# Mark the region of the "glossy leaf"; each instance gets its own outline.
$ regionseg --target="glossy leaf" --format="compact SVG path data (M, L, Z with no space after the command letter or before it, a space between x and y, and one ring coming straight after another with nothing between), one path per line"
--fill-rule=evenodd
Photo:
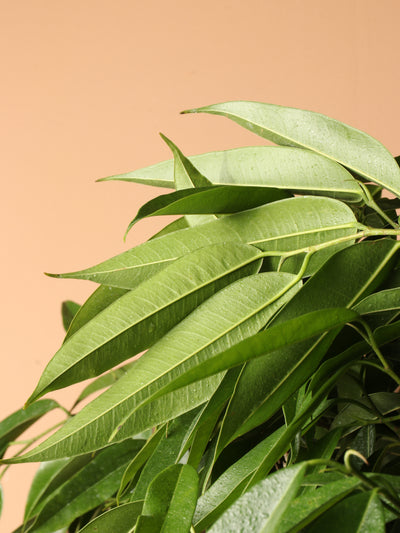
M4 454L9 444L9 443L13 441L40 418L49 412L61 406L54 400L47 399L36 403L24 409L19 409L0 422L0 459Z
M197 500L198 484L198 476L196 471L192 466L179 464L170 466L154 478L149 487L145 498L142 513L149 516L156 516L162 520L162 526L160 530L164 533L187 533L190 529L191 523Z
M66 331L67 331L74 317L79 310L80 306L80 305L75 302L69 300L63 302L61 307L63 326L65 330Z
M52 533L58 529L70 525L73 520L96 506L100 505L116 491L119 485L120 477L128 461L141 447L142 441L128 440L122 443L111 446L100 452L84 467L62 485L54 492L40 511L34 524L30 531L37 533Z
M289 396L311 376L337 333L333 332L315 339L294 345L251 362L245 368L228 407L221 434L221 445L259 425L276 411ZM395 241L389 240L360 243L335 254L303 287L292 299L271 324L279 324L291 318L332 306L353 306L356 301L373 290L384 277L393 263L398 247ZM350 269L349 265L355 265L354 271ZM363 265L363 270L359 269L356 265ZM331 290L324 291L328 285ZM326 294L323 299L320 294Z
M212 184L206 177L202 175L189 159L186 158L180 150L173 142L163 135L161 133L161 136L173 153L174 159L174 184L177 191L184 189L211 186ZM187 215L185 218L189 226L194 226L215 220L217 218L213 215L200 216L194 215ZM128 227L127 232L131 229L132 223Z
M262 187L228 186L216 186L212 187L195 189L185 189L162 195L151 200L142 206L135 217L129 225L128 230L137 222L145 217L165 215L194 214L210 213L221 214L230 214L260 206L268 203L290 197L290 195L284 191L278 189Z
M400 169L393 157L380 142L363 132L336 120L318 113L292 108L263 103L243 101L237 101L213 105L187 111L188 112L200 112L221 115L231 119L247 129L277 144L299 147L314 151L338 162L364 178L386 188L400 197Z
M307 533L316 533L322 531L325 533L336 533L339 531L342 533L385 533L385 523L383 509L382 505L376 491L369 492L363 492L349 497L340 502L325 513L307 529Z
M169 419L162 417L162 413L173 405L175 415L190 410L209 399L222 379L219 375L192 386L198 392L189 396L184 390L181 396L177 393L158 402L159 414L153 403L145 412L145 416L135 415L135 411L148 402L182 374L187 372L194 366L258 331L267 321L300 287L293 275L273 272L254 275L240 280L221 290L201 305L139 359L133 369L99 397L85 407L63 427L32 452L13 460L19 462L34 460L48 460L93 450L105 445L111 441L123 439Z
M139 502L133 502L122 505L112 509L101 515L90 522L80 530L80 533L133 533L137 519L141 513L143 505L143 501Z
M259 250L254 247L232 243L221 245L215 245L194 251L171 264L154 277L119 298L81 328L65 342L46 367L35 390L27 402L32 402L46 393L98 375L112 367L144 350L153 344L204 300L224 286L241 277L256 272L261 265Z
M350 173L340 165L318 154L298 148L288 147L272 147L259 146L238 148L224 151L212 152L190 157L190 161L215 185L231 185L269 187L287 190L300 194L309 194L327 196L340 199L349 202L360 202L362 198L362 192L360 186ZM174 162L170 160L132 172L100 180L118 180L171 188L174 188Z
M214 243L231 242L253 244L263 251L282 252L296 250L356 233L358 224L352 212L345 204L333 199L313 197L296 197L282 200L246 211L230 215L209 223L177 231L147 242L86 270L71 273L55 275L56 277L86 279L112 286L131 288L167 266L167 264L192 251ZM330 253L337 251L338 247L332 247Z
M271 475L242 496L221 516L209 531L213 533L235 533L239 531L245 531L249 533L280 533L280 520L289 507L299 488L305 473L305 465L301 464L289 468L283 469Z

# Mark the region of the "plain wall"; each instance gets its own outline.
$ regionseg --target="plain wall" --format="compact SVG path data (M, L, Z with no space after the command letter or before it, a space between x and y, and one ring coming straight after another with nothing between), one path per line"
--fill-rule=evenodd
M394 155L400 154L399 43L400 4L395 0L292 0L204 1L72 0L25 0L14 2L2 0L0 21L1 81L0 87L1 183L1 356L0 419L22 406L34 388L46 364L63 339L60 311L61 300L71 299L83 302L95 287L89 282L50 279L43 272L63 272L87 267L123 251L148 238L164 221L157 219L139 222L124 244L122 237L127 225L142 203L161 190L125 183L95 183L96 178L127 171L171 158L168 150L158 135L159 130L173 139L187 155L245 145L263 144L263 140L220 117L201 115L179 116L179 110L230 100L254 100L314 110L343 121L380 139ZM0 523L1 532L7 533L20 524L30 480L37 465L11 467L2 481L5 493L5 507ZM80 386L53 396L70 406Z

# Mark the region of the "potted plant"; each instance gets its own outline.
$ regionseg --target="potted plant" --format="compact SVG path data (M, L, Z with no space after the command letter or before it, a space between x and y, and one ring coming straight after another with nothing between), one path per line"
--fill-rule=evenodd
M203 154L188 158L164 135L174 159L126 174L107 178L167 187L174 190L145 203L127 228L148 216L180 215L148 241L92 267L80 271L52 276L90 280L100 285L82 306L69 301L62 304L66 338L43 372L25 407L0 422L0 447L3 465L36 461L41 464L30 490L21 532L52 533L56 531L83 532L235 532L398 531L400 514L399 407L400 271L397 211L400 206L400 168L385 147L367 134L318 113L256 102L229 102L187 111L222 115L280 146L257 146ZM22 432L44 414L60 406L45 394L93 378L84 388L58 430L33 449L13 455L9 448ZM99 392L91 401L81 408L82 401Z

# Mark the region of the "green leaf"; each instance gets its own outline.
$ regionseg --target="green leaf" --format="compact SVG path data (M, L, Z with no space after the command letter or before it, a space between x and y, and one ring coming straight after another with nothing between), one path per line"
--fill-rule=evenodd
M273 533L280 532L280 522L295 496L300 486L305 473L305 465L302 464L283 469L271 475L242 496L222 515L209 531L213 533L235 533L239 531L246 531L246 533Z
M309 111L263 103L240 101L213 105L187 111L186 112L201 112L225 116L253 132L277 144L301 147L311 150L336 161L368 180L378 184L393 192L396 196L400 196L400 170L395 160L389 152L380 142L363 132L345 124L321 114Z
M79 310L80 306L80 305L72 301L68 300L62 303L62 307L61 307L63 326L65 330L66 331L67 331L74 317Z
M298 194L307 194L327 196L340 199L349 202L361 202L363 193L358 183L349 172L340 165L318 154L298 148L286 147L272 147L258 146L256 147L246 147L223 151L207 153L190 157L190 161L215 185L232 185L269 187L292 191ZM99 180L119 180L163 187L174 188L174 160L170 160L128 173Z
M65 466L72 461L68 458L67 458L41 463L36 473L32 482L25 506L24 519L24 523L25 523L36 514L35 509L38 503L45 494L47 489Z
M93 520L80 530L80 533L133 533L134 527L143 507L143 502L132 502L117 507L106 512Z
M92 320L83 326L65 342L46 367L35 390L28 401L30 403L46 393L98 375L112 367L148 348L203 301L224 286L241 277L256 272L259 268L261 263L259 250L254 247L238 244L230 243L202 248L184 256L164 269L151 279L144 282L135 289L118 298Z
M49 412L57 408L61 408L59 404L53 400L47 399L36 403L24 409L19 409L0 422L0 459L4 454L9 444L9 443L13 441L40 418Z
M128 289L123 289L101 285L97 288L80 308L74 317L67 332L64 342L92 319L116 300L128 292Z
M168 194L164 194L153 199L142 206L135 217L130 224L128 230L137 222L145 217L165 215L194 214L210 213L221 214L230 214L260 206L268 203L290 197L288 193L279 189L262 187L230 186L216 186L207 188L191 189L184 189Z
M100 452L84 467L57 489L46 502L39 513L33 526L29 531L37 533L52 533L58 529L70 525L74 519L101 504L115 492L119 486L120 478L129 460L141 447L143 441L127 440L127 441L111 446Z
M87 279L108 285L129 288L137 286L139 282L150 277L169 263L192 251L214 243L239 242L255 245L261 250L282 253L303 248L342 237L355 235L358 224L350 208L339 201L327 198L309 197L296 197L275 202L246 211L230 215L206 224L173 232L140 245L93 267L77 272L57 275L55 277ZM334 253L339 247L332 246L328 253Z
M161 415L166 409L171 417L194 408L209 399L221 381L222 375L192 386L197 394L187 395L185 390L180 397L178 390L170 398L160 399L158 407L150 404L142 415L138 409L170 385L172 381L198 364L243 339L256 333L268 320L300 287L292 274L270 272L251 276L235 282L217 293L202 304L140 358L132 370L101 395L85 407L62 428L36 449L22 457L14 458L13 461L48 460L94 450L107 444L111 440L121 440L169 419Z
M0 487L0 517L1 517L3 505L3 498L4 500L3 494L3 490L1 484Z
M117 499L120 499L124 490L127 486L135 477L138 472L147 461L153 454L161 439L166 433L166 425L162 425L151 436L140 450L131 461L128 465L122 477L117 497Z
M383 290L370 295L365 298L353 308L361 315L387 311L400 309L400 287L391 289Z
M181 446L191 422L197 413L197 410L184 414L174 420L164 428L164 431L152 454L145 464L135 487L131 494L130 500L132 501L144 499L147 491L155 477L170 466L178 462ZM146 503L142 514L154 514L145 512Z
M198 171L196 167L187 159L175 144L162 134L160 134L163 139L171 150L174 157L174 182L176 190L185 189L195 187L207 187L213 185L210 181ZM203 216L198 216L193 215L189 216L184 216L189 226L194 226L215 220L217 218L213 215ZM127 232L129 231L133 224L131 223L128 227Z
M246 365L226 413L221 433L221 447L233 439L262 423L277 410L288 397L312 375L337 333L333 331L327 335L286 348L251 362ZM357 244L339 252L332 257L321 268L302 288L292 299L272 323L274 325L309 312L321 310L327 307L341 306L351 307L364 295L372 291L387 273L394 260L398 247L395 241L389 239ZM358 265L364 265L361 270ZM356 266L351 270L350 265Z
M343 477L343 478L320 487L316 491L314 487L306 487L310 490L293 500L290 505L290 512L285 513L282 517L280 526L281 528L280 533L293 533L296 531L300 531L319 516L350 494L360 485L359 479L355 477ZM307 476L304 481L307 482Z
M169 224L162 229L151 237L149 240L152 240L157 238L179 230L188 228L189 226L185 218L186 217L181 217Z
M162 526L160 530L164 533L187 533L190 529L193 515L197 501L198 481L198 476L196 471L192 466L179 464L180 465L172 465L155 477L149 486L145 499L142 511L143 515L159 517L162 521Z
M284 432L285 428L281 427L257 445L224 472L199 499L193 520L196 531L202 531L210 527L221 514L233 504L242 494L252 474L272 448L274 443Z
M117 368L110 371L102 375L93 381L87 386L84 389L80 394L74 404L73 408L92 394L110 386L117 381L123 376L135 365L135 360L133 362Z
M307 529L307 533L315 533L323 531L326 533L336 533L339 531L342 533L385 533L385 523L383 509L382 505L376 491L369 492L363 492L349 497L340 502L326 512Z

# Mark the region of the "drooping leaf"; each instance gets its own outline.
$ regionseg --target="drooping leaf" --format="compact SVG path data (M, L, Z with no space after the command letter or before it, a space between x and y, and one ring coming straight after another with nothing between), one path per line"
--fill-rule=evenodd
M227 216L206 224L173 232L140 245L93 267L77 272L55 275L56 277L86 279L112 286L131 288L167 266L167 264L192 251L214 243L238 242L252 244L265 251L282 252L296 250L356 233L358 224L351 210L344 204L334 199L313 197L297 197L274 202L257 208ZM346 244L331 246L329 253L333 253Z
M129 225L128 230L137 222L145 217L165 215L194 214L205 214L209 213L222 214L230 214L260 206L268 203L290 197L290 194L279 189L262 187L230 186L215 186L211 187L194 189L183 189L172 193L159 196L151 200L142 206L135 217Z
M221 290L201 305L139 359L133 369L101 395L85 407L60 430L50 437L35 450L12 461L48 460L94 450L109 443L110 440L121 440L164 421L163 413L166 409L172 417L207 401L221 381L222 375L192 386L198 393L191 396L184 391L181 396L177 392L146 409L145 403L149 402L157 393L192 367L257 332L268 320L299 288L296 277L289 274L272 272L250 276L236 282ZM143 404L145 412L140 413Z
M133 502L122 505L112 509L101 515L90 522L80 530L80 533L133 533L134 527L138 518L141 513L143 505L143 501L139 502Z
M4 454L9 444L9 443L13 441L40 418L49 412L61 406L55 400L46 399L29 406L25 409L19 409L0 422L0 459Z
M263 103L243 101L237 101L213 105L187 111L185 112L201 112L225 116L253 132L277 144L299 147L314 151L338 162L364 178L386 188L400 197L400 170L394 158L380 142L363 132L324 115L314 112Z
M255 427L272 415L292 393L312 375L337 333L331 332L316 339L295 345L250 362L242 373L234 395L227 410L221 433L221 446L238 436ZM273 325L308 312L320 310L332 306L352 307L362 296L372 291L384 278L394 261L398 246L394 240L381 240L379 241L360 243L335 254L302 288L285 307L272 323ZM349 265L355 265L354 271L350 269ZM324 291L328 285L330 290ZM364 265L361 270L358 265ZM326 296L321 299L321 293Z
M323 531L326 533L335 533L339 531L342 533L385 533L385 521L382 505L376 490L353 495L341 501L327 511L319 518L307 529L307 533L315 533Z
M210 533L235 533L239 531L245 531L249 533L273 533L280 532L280 520L289 507L299 488L305 473L305 464L300 464L279 471L271 475L266 479L255 486L236 501L217 521L210 529Z
M178 191L183 189L212 186L212 184L206 177L202 175L189 159L186 158L180 150L173 142L163 135L161 133L161 136L173 153L174 159L174 181L175 189ZM187 215L185 218L189 226L194 226L215 220L217 218L213 215ZM128 227L127 232L129 231L132 226L132 222Z
M66 331L67 331L74 317L79 310L80 306L80 305L75 302L69 300L62 302L62 307L61 307L63 326L65 330Z
M46 393L98 375L125 360L148 348L204 300L224 286L241 277L256 272L261 265L260 253L257 248L246 245L230 243L202 248L184 256L161 271L156 276L123 295L107 307L92 320L83 326L65 342L46 367L35 390L27 402L31 402Z
M163 533L187 533L190 529L191 523L197 500L198 482L198 476L196 470L189 465L175 464L165 469L155 477L149 486L144 502L142 514L145 515L158 517L161 521L162 525L160 529Z
M30 531L37 533L51 533L66 526L70 525L73 520L88 511L100 505L116 491L119 485L121 475L130 459L140 448L143 442L136 440L129 440L111 446L100 452L84 467L62 485L54 492L40 511L34 524Z
M269 436L256 446L224 472L199 499L193 520L196 531L202 531L210 527L221 514L227 509L241 496L249 478L254 471L261 462L272 447L274 442L284 433L286 428L282 427Z
M224 151L206 153L188 158L215 185L232 185L270 187L291 191L300 194L309 194L326 196L341 199L348 202L361 202L363 192L356 180L340 165L316 153L298 148L288 147L268 147L258 146L238 148ZM170 160L128 173L100 180L119 180L163 187L174 188L174 160Z

